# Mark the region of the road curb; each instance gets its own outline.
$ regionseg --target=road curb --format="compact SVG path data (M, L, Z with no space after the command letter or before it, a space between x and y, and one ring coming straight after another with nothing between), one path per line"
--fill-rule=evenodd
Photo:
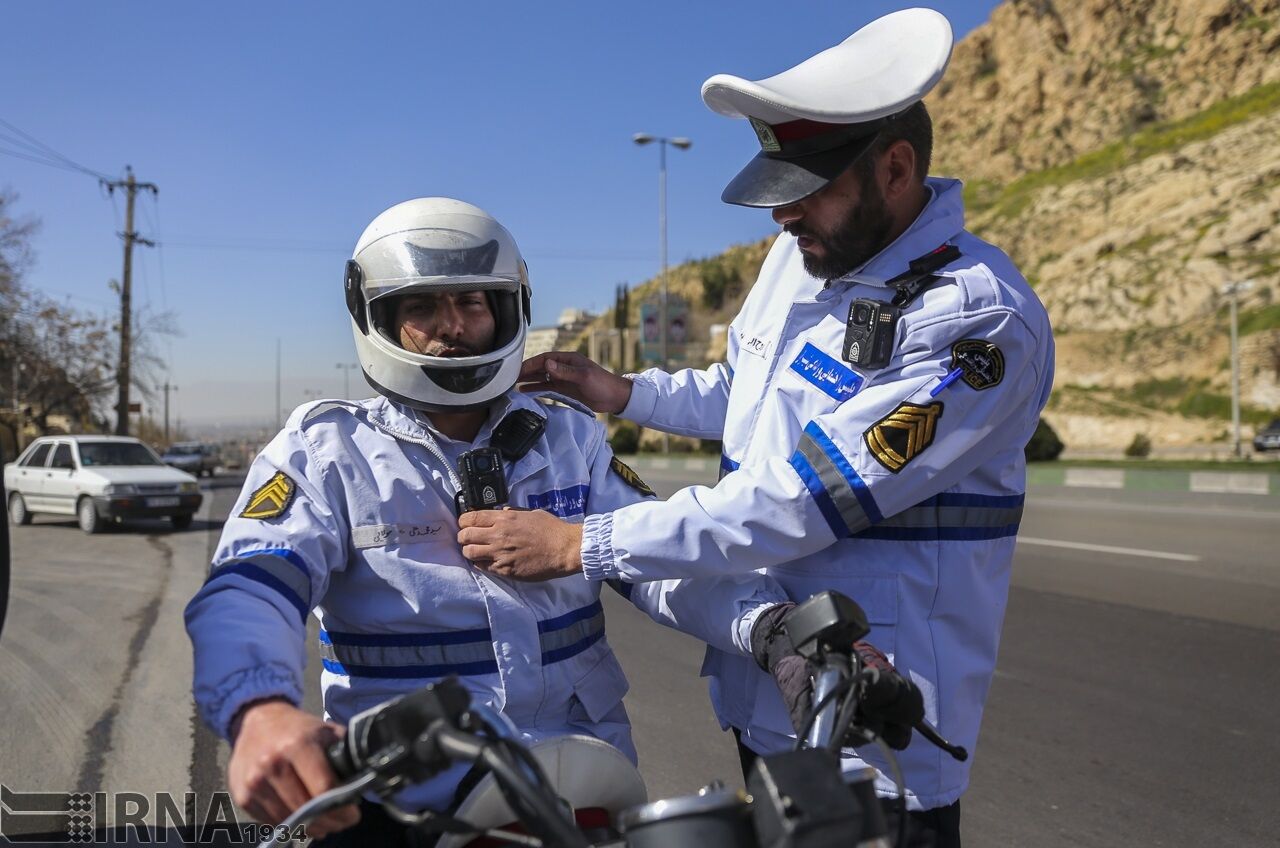
M1122 469L1082 466L1058 466L1035 464L1027 468L1027 484L1033 486L1201 493L1206 494L1237 494L1280 498L1280 474L1267 472L1232 472L1149 469ZM702 473L714 473L719 467L718 457L678 455L669 456L635 455L620 457L638 472L650 470L692 471Z
M1149 491L1187 492L1209 494L1239 494L1280 498L1280 474L1265 472L1237 472L1119 469L1087 467L1054 467L1030 466L1027 473L1028 485Z

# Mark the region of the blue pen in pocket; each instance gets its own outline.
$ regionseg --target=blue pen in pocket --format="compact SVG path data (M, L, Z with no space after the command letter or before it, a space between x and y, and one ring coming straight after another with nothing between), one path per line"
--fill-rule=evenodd
M930 393L930 397L935 397L959 378L963 373L963 368L955 368L942 378L940 382Z

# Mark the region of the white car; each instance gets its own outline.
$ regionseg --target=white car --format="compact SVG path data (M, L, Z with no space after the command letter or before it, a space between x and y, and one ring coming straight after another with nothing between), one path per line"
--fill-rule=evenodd
M213 477L220 462L219 451L216 445L194 442L182 442L173 445L161 455L161 461L170 466L194 474L197 478L206 475Z
M85 533L97 533L106 522L134 518L168 517L176 529L189 526L203 499L195 477L165 465L147 445L128 436L48 436L37 439L13 462L4 466L4 482L8 497L9 519L16 525L29 524L33 513L74 515Z

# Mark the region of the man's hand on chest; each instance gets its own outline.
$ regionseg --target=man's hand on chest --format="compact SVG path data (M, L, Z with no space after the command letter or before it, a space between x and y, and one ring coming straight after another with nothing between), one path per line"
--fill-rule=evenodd
M478 567L492 574L525 581L542 581L581 572L580 554L582 530L580 525L568 523L542 510L517 510L508 508L501 510L482 510L464 513L459 519L458 541L464 556Z

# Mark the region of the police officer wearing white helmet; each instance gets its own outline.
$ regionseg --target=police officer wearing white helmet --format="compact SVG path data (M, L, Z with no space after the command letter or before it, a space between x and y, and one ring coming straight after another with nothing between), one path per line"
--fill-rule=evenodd
M526 267L510 234L486 212L455 199L427 198L404 202L382 213L366 228L346 269L345 292L360 364L378 396L365 401L329 400L302 405L256 459L217 548L208 579L185 612L195 655L194 695L204 721L233 745L228 779L234 800L260 820L274 824L336 782L323 753L342 725L362 711L448 675L458 675L472 694L509 717L529 744L578 733L609 743L573 804L614 810L645 800L622 700L628 685L606 639L598 582L572 578L527 585L479 571L464 558L456 541L459 511L502 504L501 485L489 474L483 487L468 489L458 463L472 449L496 448L484 473L501 465L510 506L552 513L567 522L639 502L653 495L611 452L596 417L573 401L555 406L515 390L529 318L530 288ZM624 587L632 602L659 622L673 623L729 653L749 652L750 619L785 595L767 578L751 576ZM311 836L329 835L325 845L409 845L419 839L371 803L332 812L312 825ZM313 611L319 622L325 721L301 710L307 617ZM397 806L409 810L457 808L461 767L396 795Z
M551 353L527 361L522 376L654 429L723 442L722 479L714 488L690 487L667 500L624 507L554 533L528 515L476 513L463 518L460 540L493 573L539 580L553 574L584 573L587 579L633 581L763 571L778 580L796 602L826 588L842 591L866 609L873 629L867 638L922 690L927 717L951 741L973 749L995 663L1025 485L1024 450L1050 392L1054 366L1053 338L1045 310L1007 255L965 230L961 182L928 176L932 127L922 99L942 77L951 53L952 33L945 16L928 9L908 9L874 21L840 44L768 79L753 81L721 74L704 83L702 97L713 111L750 122L761 150L723 191L725 202L769 209L782 229L729 333L727 359L706 369L614 377L577 354ZM703 666L721 724L736 731L747 756L784 750L794 741L787 706L760 663L712 647ZM926 844L959 845L959 804L970 770L917 737L900 755L910 810ZM885 761L873 747L847 751L845 766L877 765L881 795L893 793ZM555 557L531 541L535 532L571 555Z

